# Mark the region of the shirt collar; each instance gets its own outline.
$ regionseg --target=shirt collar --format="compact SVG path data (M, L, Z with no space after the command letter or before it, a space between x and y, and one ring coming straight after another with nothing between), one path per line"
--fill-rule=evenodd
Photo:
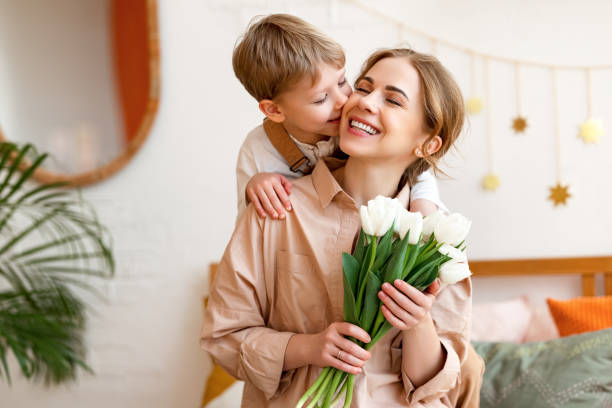
M349 201L354 203L352 199L343 190L334 176L334 174L340 175L343 170L343 167L336 169L332 175L327 162L328 160L332 166L337 162L323 158L318 161L312 173L312 178L314 187L318 195L320 203L325 209L337 195L340 194L344 195Z

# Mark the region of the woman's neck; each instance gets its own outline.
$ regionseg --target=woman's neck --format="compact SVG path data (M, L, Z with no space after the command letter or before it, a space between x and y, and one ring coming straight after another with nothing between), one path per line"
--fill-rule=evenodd
M379 195L390 197L395 197L399 182L406 167L405 161L395 161L391 160L372 162L351 157L347 161L344 171L342 186L346 193L350 195L354 200L357 207L364 205L370 200Z

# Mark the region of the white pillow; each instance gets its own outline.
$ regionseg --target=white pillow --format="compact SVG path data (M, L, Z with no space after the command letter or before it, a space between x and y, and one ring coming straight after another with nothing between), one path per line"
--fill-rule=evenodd
M528 298L522 295L521 297L498 302L474 303L472 307L472 335L471 340L478 341L522 343L526 336L533 314Z

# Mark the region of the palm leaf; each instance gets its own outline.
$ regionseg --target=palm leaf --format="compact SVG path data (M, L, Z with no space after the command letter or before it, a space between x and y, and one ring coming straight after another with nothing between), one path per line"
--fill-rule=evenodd
M23 375L31 380L42 380L48 384L59 383L76 379L79 368L88 370L84 357L85 306L75 294L75 290L84 288L96 293L91 278L108 278L113 275L115 266L110 235L104 226L100 223L92 206L85 202L78 191L64 189L65 183L32 185L29 180L46 158L46 154L38 154L31 144L20 147L10 143L0 143L0 286L3 290L0 295L0 376L10 382L8 358L12 355L17 361Z

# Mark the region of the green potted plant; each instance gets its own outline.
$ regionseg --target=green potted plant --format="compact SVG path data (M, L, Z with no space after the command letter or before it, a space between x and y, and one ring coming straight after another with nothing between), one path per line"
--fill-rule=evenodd
M8 357L14 355L24 376L34 381L41 380L48 384L56 384L76 379L79 368L90 371L85 361L84 335L86 319L86 306L82 299L83 289L95 292L93 284L99 278L110 278L114 273L114 260L111 247L111 238L106 229L98 220L93 208L83 199L77 190L66 189L63 183L37 184L29 182L33 173L43 162L48 155L39 153L30 145L20 146L4 142L0 144L0 377L10 383Z

